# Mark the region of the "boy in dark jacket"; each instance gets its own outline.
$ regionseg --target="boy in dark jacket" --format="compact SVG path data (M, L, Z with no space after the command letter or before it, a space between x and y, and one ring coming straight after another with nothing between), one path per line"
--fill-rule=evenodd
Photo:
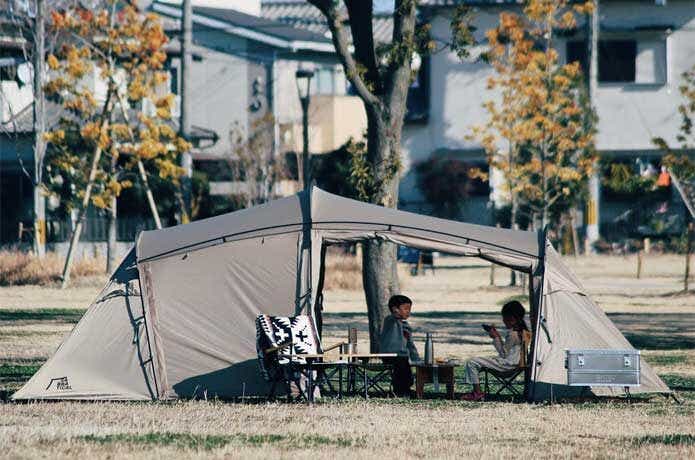
M388 305L392 315L385 318L380 339L380 353L398 353L398 358L390 360L394 365L392 380L393 392L398 396L410 396L410 388L413 383L413 378L410 363L420 360L419 355L412 339L412 331L406 320L409 318L413 302L407 297L402 295L396 295L391 297Z

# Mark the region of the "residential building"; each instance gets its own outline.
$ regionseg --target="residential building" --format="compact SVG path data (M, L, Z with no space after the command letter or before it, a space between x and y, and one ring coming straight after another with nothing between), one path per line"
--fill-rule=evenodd
M336 59L330 39L323 35L253 15L260 11L260 2L246 0L223 5L240 9L193 5L193 63L191 71L193 166L211 173L210 194L221 196L245 192L245 182L235 182L220 172L225 164L235 161L231 137L235 132L248 133L257 121L268 115L272 116L272 147L274 155L294 157L301 149L301 112L294 73L302 67L315 70L312 86L312 101L309 111L310 151L318 154L338 149L351 137L359 137L367 124L359 99L346 93L348 88L342 68ZM0 106L2 114L0 173L2 185L2 232L0 243L18 242L18 225L30 226L33 184L21 172L19 157L30 171L33 167L33 111L31 82L26 83L17 78L17 70L31 65L24 59L21 46L31 48L28 42L14 47L15 53L8 56L12 40L27 40L19 33L10 33L3 29L2 54L3 97ZM180 4L158 1L145 6L163 17L165 29L171 40L167 47L170 91L179 96L181 88ZM102 217L91 211L82 240L104 241L106 228ZM53 233L49 222L49 241L63 240L69 232L69 222ZM49 103L48 128L54 127L60 116L60 107ZM296 181L289 180L279 184L276 193L286 194L296 192ZM132 221L141 227L150 227L148 214L144 206L141 214L132 216ZM129 225L119 233L119 239L132 240L138 228ZM178 96L172 122L177 128L180 111ZM8 115L7 100L11 101L12 114ZM94 82L96 90L100 86L97 78ZM146 103L141 110L149 110Z
M302 149L301 124L302 114L297 91L295 73L300 68L313 70L311 105L309 109L309 149L315 155L339 149L350 137L360 137L366 125L366 119L359 99L347 93L348 86L342 67L337 60L330 39L324 35L269 19L248 14L234 9L199 6L194 1L193 14L193 33L194 55L192 74L193 123L213 131L217 137L216 143L194 150L194 163L210 172L203 162L234 161L232 133L242 132L247 134L254 129L254 121L271 114L275 126L272 147L276 155L293 155ZM174 22L169 28L173 32L179 29L180 5L157 0L149 8ZM211 193L220 195L242 193L246 184L240 181L230 182L227 177L218 182L212 178ZM180 59L177 54L171 61L173 92L178 93L180 89ZM280 184L279 193L290 193L296 191L296 182L291 180Z
M676 136L681 122L676 108L682 101L679 91L682 73L695 65L695 9L691 0L648 1L607 1L600 1L599 78L595 104L598 115L597 147L602 158L611 161L628 162L644 173L654 167L658 168L661 153L652 142L653 137L662 137L677 146ZM423 60L427 64L418 82L422 85L426 110L417 121L406 121L402 137L404 161L399 196L401 207L427 212L428 204L418 185L417 164L437 156L454 157L471 164L485 163L485 155L479 143L469 137L473 125L482 123L488 118L482 104L496 96L487 89L487 78L492 75L492 67L479 59L486 46L485 32L497 25L501 11L521 11L520 2L516 0L469 1L465 0L421 0L418 19L431 24L431 35L439 49ZM321 33L329 33L320 12L299 0L265 0L262 5L262 15ZM462 60L445 45L451 41L450 25L455 5L470 3L477 42L468 59ZM634 200L604 191L600 196L601 230L607 234L620 234L626 213L635 213ZM558 35L555 42L563 62L586 61L586 30L583 17L573 33ZM460 218L468 221L492 224L493 213L486 197L470 197ZM390 41L390 20L387 15L377 15L374 22L375 33L383 41ZM675 198L668 205L669 213L680 214L683 207ZM491 197L496 200L503 194L492 185Z

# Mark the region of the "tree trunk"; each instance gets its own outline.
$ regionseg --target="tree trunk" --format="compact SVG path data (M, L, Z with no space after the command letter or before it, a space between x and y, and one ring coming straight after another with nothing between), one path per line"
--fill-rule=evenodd
M70 273L72 261L80 238L84 220L87 212L96 175L98 163L101 157L102 151L101 147L96 147L90 171L88 183L86 187L81 207L75 228L71 237L69 246L62 274L61 290L66 288L70 280Z
M690 222L686 230L687 233L685 269L684 278L684 291L688 292L689 288L690 266L690 262L692 249L693 235L695 232L695 223Z
M141 160L138 160L138 164L137 164L140 177L142 183L145 188L146 195L151 212L153 217L155 221L156 229L161 229L162 227L160 217L157 210L152 191L151 191L144 166Z
M138 158L137 164L139 177L145 190L146 196L155 224L156 228L161 230L162 226L160 218L153 195L147 177L146 171L141 159ZM124 121L127 127L130 138L134 141L135 139L130 122L128 111L126 110L127 105L123 98L123 95L117 90L118 101ZM115 80L113 83L116 84Z
M45 198L41 190L43 159L45 154L46 144L44 140L45 126L45 120L44 93L43 89L44 79L45 29L45 0L37 0L34 33L33 66L35 70L33 82L34 100L34 208L33 216L34 220L34 252L39 259L45 256L46 227L45 206Z
M347 35L343 26L344 20L336 2L332 0L308 0L326 17L336 52L348 78L364 104L368 122L367 137L367 159L371 169L370 202L383 206L395 208L397 204L398 169L400 164L400 143L408 90L412 73L410 63L415 42L416 2L405 0L394 1L392 42L405 52L395 53L387 69L382 74L378 69L372 25L373 3L354 0L346 0L344 4L348 13L351 37ZM370 323L370 347L372 351L378 350L380 333L384 317L389 313L387 305L388 298L399 290L398 283L395 245L378 241L364 242L363 269L363 281Z
M377 240L370 240L363 243L363 282L368 311L370 342L370 351L379 352L379 340L384 319L390 314L388 307L388 299L399 291L399 285L397 273L396 245L385 241Z
M518 231L519 227L517 222L518 214L518 202L514 194L513 189L510 194L511 208L511 219L510 217L511 228ZM516 271L512 269L510 277L510 286L517 286L517 278Z
M88 209L102 151L101 147L98 143L95 149L88 179L75 228L71 237L61 278L61 289L66 288L69 283L71 266L75 251L77 247L86 215ZM100 129L106 129L109 124L110 115L112 110L112 88L109 88L101 118Z
M108 213L107 242L107 260L106 271L109 276L115 270L117 261L116 258L117 225L117 196L112 196L110 206ZM117 157L113 156L111 163L111 175L114 176L116 168Z
M391 108L389 117L374 109L368 111L368 159L373 168L373 174L376 186L371 201L376 204L393 208L397 207L398 195L398 173L394 174L387 164L400 158L400 137L403 121L404 109L396 105ZM397 246L392 243L376 240L371 240L364 243L363 258L363 283L368 310L370 337L370 349L376 353L379 348L379 339L384 318L389 314L388 301L392 295L398 294L400 290L397 269Z

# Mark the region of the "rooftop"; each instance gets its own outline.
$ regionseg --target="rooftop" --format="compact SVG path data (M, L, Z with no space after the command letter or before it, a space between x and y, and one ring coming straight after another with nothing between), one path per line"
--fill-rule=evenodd
M322 52L333 52L333 46L329 37L311 30L296 27L286 22L274 20L266 17L259 17L229 9L205 7L193 7L193 21L197 24L221 30L251 40L260 42L272 46L296 50L303 49ZM176 20L176 25L181 15L181 9L179 4L163 0L155 0L151 6L152 11L165 15ZM167 28L171 30L176 26L169 21Z

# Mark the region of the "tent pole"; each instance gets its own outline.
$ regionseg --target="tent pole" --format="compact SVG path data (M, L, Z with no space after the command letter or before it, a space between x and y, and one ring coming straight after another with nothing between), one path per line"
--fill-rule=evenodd
M544 277L545 273L546 242L547 238L547 225L544 229L538 232L539 244L539 257L538 264L535 270L529 273L530 278L529 283L530 316L533 340L531 344L530 357L531 366L527 368L525 378L525 396L528 401L533 401L535 394L535 388L537 365L536 355L538 340L542 305Z
M140 272L137 266L137 260L136 263L136 269L138 272L138 281L139 293L142 307L143 323L145 329L149 355L150 365L152 369L152 373L154 381L156 398L157 399L153 398L153 400L159 399L159 390L155 368L154 363L154 357L152 351L149 330L145 308L145 302L142 293L143 293L142 284L140 278Z

